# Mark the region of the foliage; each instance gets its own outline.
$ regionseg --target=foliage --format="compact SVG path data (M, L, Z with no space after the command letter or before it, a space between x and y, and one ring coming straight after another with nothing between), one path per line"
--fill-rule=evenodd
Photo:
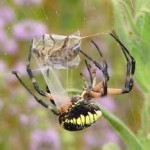
M149 41L150 37L149 22L150 24L150 4L149 6L150 1L148 0L144 1L140 0L136 0L134 6L135 4L135 7L129 6L125 1L121 0L112 0L114 11L114 27L117 33L123 42L127 45L128 49L130 49L135 57L136 61L136 79L142 90L145 97L144 100L144 105L141 114L141 127L137 136L141 142L145 150L149 149L150 143L148 137L150 130L150 97L149 99L150 88L148 83L150 83L149 73L150 65L149 61L150 55L149 47L150 47ZM134 16L132 12L132 10L134 12Z

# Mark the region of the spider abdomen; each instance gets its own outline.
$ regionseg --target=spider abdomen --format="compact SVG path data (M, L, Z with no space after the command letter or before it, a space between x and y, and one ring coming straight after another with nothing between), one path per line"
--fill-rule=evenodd
M71 131L76 131L81 130L90 126L102 115L102 113L99 107L96 105L90 102L85 100L80 100L82 101L79 101L73 105L72 106L69 110L61 115L60 114L59 121L60 125L65 129Z

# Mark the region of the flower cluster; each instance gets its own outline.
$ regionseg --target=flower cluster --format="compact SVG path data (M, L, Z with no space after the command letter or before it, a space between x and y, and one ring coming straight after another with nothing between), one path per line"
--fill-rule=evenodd
M15 3L20 6L25 6L36 5L40 5L42 2L42 0L14 0Z
M38 37L46 33L47 33L48 30L45 24L40 21L35 20L33 19L29 19L17 20L17 15L15 11L11 7L3 5L4 6L0 6L0 46L1 52L4 52L4 54L16 54L17 51L19 47L19 41L23 41L27 40L28 41L35 37ZM14 1L18 4L22 4L25 2L28 4L32 3L33 4L42 2L40 0L24 1L24 2L21 0L16 0Z
M16 52L18 45L15 39L9 36L10 35L6 32L9 32L10 28L10 23L12 23L15 19L16 15L15 17L15 13L13 9L8 6L1 6L0 9L0 49L6 53L12 54Z
M45 33L47 33L47 29L45 25L41 22L36 21L32 20L28 20L30 19L26 20L23 20L13 26L13 33L14 37L18 40L30 40L35 37L40 37Z
M50 150L54 149L55 150L59 150L60 148L59 136L58 136L57 132L53 129L49 129L45 130L36 130L32 133L31 138L31 150Z

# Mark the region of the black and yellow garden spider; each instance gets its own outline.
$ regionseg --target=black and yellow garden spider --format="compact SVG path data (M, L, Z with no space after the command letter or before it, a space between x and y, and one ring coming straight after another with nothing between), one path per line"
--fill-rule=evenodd
M101 110L100 110L99 106L92 102L91 100L95 98L100 98L106 95L119 94L129 93L132 89L133 85L133 77L135 70L135 61L134 59L126 48L118 38L115 34L111 33L109 34L117 41L120 46L123 53L127 62L127 68L125 84L124 88L120 89L116 88L108 88L107 85L108 80L109 82L108 67L107 62L104 60L102 54L99 49L96 43L93 40L92 42L98 51L101 58L102 58L102 62L100 63L91 58L88 54L81 50L80 51L83 55L95 65L103 74L103 80L102 80L98 83L96 83L96 71L86 60L85 63L87 68L90 75L90 84L87 80L85 76L81 73L81 75L84 81L84 85L85 87L83 92L78 96L76 96L70 97L70 103L63 105L65 106L57 107L49 90L45 91L41 90L36 81L33 74L30 66L31 56L32 55L31 48L30 49L28 58L28 62L26 68L27 68L27 72L36 91L41 95L47 98L53 104L51 105L47 104L36 96L26 85L23 81L18 75L16 71L12 72L29 93L34 97L36 101L46 108L51 110L53 113L59 117L59 122L62 127L67 130L72 131L76 131L81 130L88 127L98 120L98 119L102 114ZM31 46L32 48L32 43Z

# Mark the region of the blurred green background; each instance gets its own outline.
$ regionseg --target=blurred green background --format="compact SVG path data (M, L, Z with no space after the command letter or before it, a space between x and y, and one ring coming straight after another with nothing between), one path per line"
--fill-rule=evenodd
M126 73L126 62L117 43L107 34L114 29L118 35L137 61L137 67L133 89L130 94L114 96L108 96L98 101L103 107L114 114L128 126L135 134L139 133L139 138L146 141L150 139L149 114L150 108L144 106L149 106L149 101L147 101L150 90L148 85L149 83L148 69L150 69L149 60L150 56L148 51L150 34L149 32L150 28L150 9L146 6L150 3L146 0L142 10L142 3L140 0L114 1L104 0L106 1L94 0L9 0L2 0L0 3L0 150L18 149L23 150L49 150L53 149L70 150L107 150L112 143L114 149L128 150L127 146L117 133L103 117L89 128L78 132L68 132L59 126L58 118L38 104L25 90L11 73L12 70L17 70L28 85L33 89L26 73L25 66L31 40L34 37L41 36L46 33L52 33L66 35L72 34L79 29L82 37L97 33L101 34L92 38L98 45L103 53L104 57L107 61L109 66L109 72L110 76L109 87L123 87ZM82 90L82 80L79 75L80 72L87 74L85 67L84 61L79 65L78 69L74 69L69 76L69 83L74 87ZM90 42L90 38L82 40L82 49L95 59L100 60ZM36 76L41 87L45 89L45 84L42 76ZM101 79L101 73L98 71L98 79ZM65 86L66 79L64 74L63 78ZM146 110L142 115L143 106Z

